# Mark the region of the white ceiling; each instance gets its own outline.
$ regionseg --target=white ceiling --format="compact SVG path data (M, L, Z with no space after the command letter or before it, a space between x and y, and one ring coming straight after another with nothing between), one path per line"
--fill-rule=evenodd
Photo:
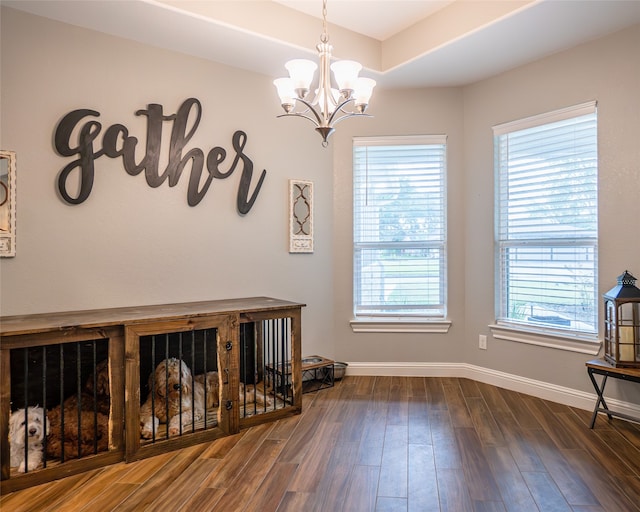
M505 71L509 69L635 24L640 24L640 0L329 0L327 10L329 30L336 57L358 60L366 66L362 75L374 77L381 87L413 87L465 85ZM322 1L316 0L0 0L3 5L60 21L277 77L284 75L284 62L295 57L313 58L322 28Z
M397 0L393 1L369 0L327 0L327 18L328 22L381 41L389 38L439 10L455 0ZM322 0L274 0L278 3L322 20Z

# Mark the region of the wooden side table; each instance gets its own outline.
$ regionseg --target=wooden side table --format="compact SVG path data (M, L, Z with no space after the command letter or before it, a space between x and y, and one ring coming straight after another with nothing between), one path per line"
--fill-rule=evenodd
M594 427L598 411L606 413L609 419L615 416L634 421L640 421L640 419L620 412L611 411L606 403L603 395L608 377L639 383L640 383L640 369L630 368L622 368L616 367L603 360L590 360L586 364L589 377L598 396L592 417L590 428ZM600 386L594 375L594 374L603 375Z

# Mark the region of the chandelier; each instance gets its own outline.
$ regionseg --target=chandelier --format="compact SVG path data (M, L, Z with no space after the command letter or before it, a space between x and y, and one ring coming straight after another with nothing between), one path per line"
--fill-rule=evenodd
M316 46L319 56L319 76L315 88L311 88L315 72L318 66L315 62L305 59L294 59L284 64L290 76L274 80L284 113L276 117L296 116L307 119L315 124L315 130L322 136L324 148L328 145L327 138L333 133L335 124L344 119L357 116L372 117L365 113L376 82L369 78L357 76L363 66L357 62L348 60L337 61L330 65L332 47L329 43L327 28L327 0L323 0L323 31L320 38L320 43ZM337 88L332 87L330 70L332 71ZM302 105L296 111L296 102Z

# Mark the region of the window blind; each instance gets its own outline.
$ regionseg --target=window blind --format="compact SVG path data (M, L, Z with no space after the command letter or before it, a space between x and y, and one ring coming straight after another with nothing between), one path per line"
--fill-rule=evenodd
M579 335L593 335L597 333L597 251L598 247L597 188L598 169L597 140L597 115L595 103L589 103L494 128L497 181L497 227L496 232L498 279L497 315L499 321L524 324L536 327L572 331Z
M355 316L414 316L445 317L445 267L446 245L445 192L446 138L441 136L397 138L359 138L354 141L353 159L354 203L354 311Z

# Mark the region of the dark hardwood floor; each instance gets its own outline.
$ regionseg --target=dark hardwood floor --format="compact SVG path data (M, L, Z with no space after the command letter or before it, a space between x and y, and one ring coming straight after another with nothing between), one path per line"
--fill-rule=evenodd
M3 496L0 501L1 511L143 511L323 511L442 511L607 512L640 510L640 425L599 416L594 431L588 428L591 413L465 379L451 378L347 377L332 388L304 395L302 415L255 427L230 437L133 463L123 463Z

